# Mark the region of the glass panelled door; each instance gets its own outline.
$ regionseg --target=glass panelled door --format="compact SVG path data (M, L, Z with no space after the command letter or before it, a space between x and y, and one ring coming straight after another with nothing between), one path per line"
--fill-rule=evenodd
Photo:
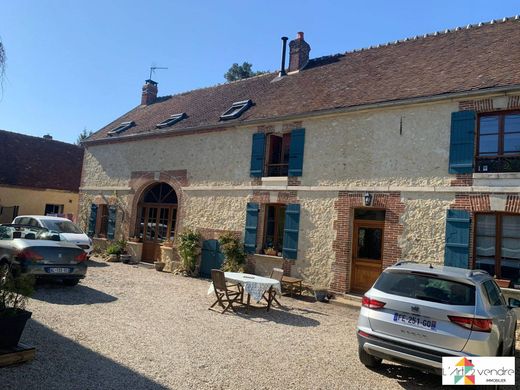
M177 215L177 197L173 188L165 183L159 183L151 188L145 193L139 206L139 212L137 216L137 230L139 238L143 241L142 261L148 262L161 261L161 251L160 246L167 241L174 241L176 219Z
M381 210L370 211L368 214L365 210L356 210L355 214L355 218L367 218L365 219L355 219L354 223L352 255L351 291L361 293L366 292L373 284L380 274L382 270L383 237L384 233L384 218L385 212Z

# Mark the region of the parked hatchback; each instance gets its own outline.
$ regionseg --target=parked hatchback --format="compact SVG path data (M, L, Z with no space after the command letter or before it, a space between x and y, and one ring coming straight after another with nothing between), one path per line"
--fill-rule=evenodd
M53 231L58 232L62 241L67 241L75 244L84 250L89 258L93 249L92 241L82 230L68 219L59 217L34 215L23 215L15 218L12 223L15 224L41 227Z
M427 265L404 261L384 270L373 286L363 297L357 330L360 360L367 367L376 367L384 359L438 373L442 371L442 356L515 356L515 342L516 316L512 308L507 306L501 291L493 279L487 272L480 270L469 270L451 267Z

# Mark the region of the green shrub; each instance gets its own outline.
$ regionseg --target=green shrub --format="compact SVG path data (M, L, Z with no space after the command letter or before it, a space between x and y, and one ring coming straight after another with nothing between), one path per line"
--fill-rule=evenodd
M15 276L9 274L5 280L4 284L0 286L0 317L7 317L16 315L20 310L24 310L29 297L33 294L35 280L32 275L22 274Z
M178 252L182 260L182 269L180 271L189 275L193 275L195 273L196 259L199 252L201 236L199 233L190 229L185 229L179 236Z
M121 254L121 247L116 243L112 243L107 247L106 252L109 255L113 255L113 254L117 255Z
M224 254L225 260L221 267L222 270L226 272L245 272L245 263L247 256L244 250L244 245L242 241L233 234L228 232L223 235L219 238L220 247L223 254Z

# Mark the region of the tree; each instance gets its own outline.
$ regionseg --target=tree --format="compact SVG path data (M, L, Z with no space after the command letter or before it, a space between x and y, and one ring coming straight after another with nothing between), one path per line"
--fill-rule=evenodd
M268 72L264 71L256 71L256 72L252 70L252 64L248 63L249 62L245 62L241 65L237 64L239 63L234 63L224 75L225 79L229 82L249 78L258 75L263 74Z
M5 72L6 60L6 56L4 47L2 41L0 41L0 84L3 80L3 77Z
M77 145L80 145L82 141L83 141L89 137L93 134L93 132L84 128L82 132L79 135L76 142Z

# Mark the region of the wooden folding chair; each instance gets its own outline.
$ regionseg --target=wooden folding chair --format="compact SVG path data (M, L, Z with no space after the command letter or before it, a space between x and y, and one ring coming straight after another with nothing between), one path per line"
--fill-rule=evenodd
M216 269L211 269L211 275L212 279L215 293L217 300L207 309L211 310L215 305L219 304L224 310L220 313L223 314L230 308L235 312L236 312L235 308L233 307L233 303L235 303L239 300L241 304L243 301L243 287L239 284L229 284L226 282L224 272ZM231 287L237 287L239 290L232 290Z
M268 303L267 311L269 311L271 305L273 301L277 303L281 308L282 306L276 297L277 293L277 292L274 288L270 287L265 293L264 291L263 297ZM273 269L270 275L270 278L274 279L280 282L280 286L283 275L283 270L279 268L273 268Z

